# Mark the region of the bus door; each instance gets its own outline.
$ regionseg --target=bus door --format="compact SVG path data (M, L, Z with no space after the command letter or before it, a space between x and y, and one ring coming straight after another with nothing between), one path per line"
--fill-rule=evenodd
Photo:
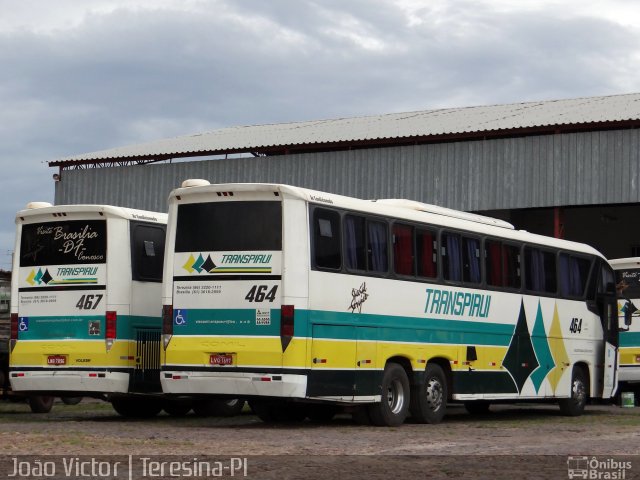
M133 368L133 373L130 378L130 390L136 392L161 392L160 378L161 326L160 307L159 309L166 233L166 226L136 221L130 221L130 228L132 275L130 294L130 313L127 324L125 338L134 340L129 345L130 364Z
M609 266L602 262L600 269L597 294L600 318L602 324L603 336L602 349L603 375L602 379L603 385L602 398L609 398L615 395L617 387L619 334L618 321L618 307L615 289L615 277L613 272Z

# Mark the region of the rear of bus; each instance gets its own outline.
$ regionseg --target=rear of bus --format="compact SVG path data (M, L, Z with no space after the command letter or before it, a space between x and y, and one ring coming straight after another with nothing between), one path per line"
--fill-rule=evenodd
M129 253L128 220L117 214L121 209L94 205L46 206L30 204L27 209L17 213L17 229L12 282L10 377L12 388L17 391L59 395L127 392L129 388L129 371L134 359L128 341L121 338L126 333L122 321L128 313L131 282ZM111 294L107 288L109 275L117 293ZM123 272L122 278L129 281L118 281L117 272Z
M211 395L248 398L256 396L305 397L306 377L303 372L305 357L304 325L298 311L307 301L307 278L303 267L307 265L308 247L305 242L290 242L286 260L283 256L283 245L287 238L308 238L295 229L307 232L305 202L286 193L281 186L244 184L212 185L201 181L187 181L170 195L168 229L163 288L163 331L165 357L161 379L164 393L183 395ZM283 219L287 216L300 219L283 228ZM283 234L286 229L291 233L285 238Z
M619 380L625 391L630 389L640 394L640 311L634 312L631 325L625 325L623 308L627 308L625 299L631 300L636 308L640 308L640 257L625 258L608 260L615 272L619 295L619 325L620 329L619 342L619 356L620 360L619 371Z

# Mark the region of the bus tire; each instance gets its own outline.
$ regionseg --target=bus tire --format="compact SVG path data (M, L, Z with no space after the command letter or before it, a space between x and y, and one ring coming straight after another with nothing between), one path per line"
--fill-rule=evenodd
M448 396L447 381L444 371L440 366L434 363L429 363L426 368L423 380L419 385L415 386L411 400L410 409L412 418L415 422L420 423L436 424L441 422L446 412L447 400Z
M276 403L263 400L256 400L248 402L254 414L265 423L295 423L305 421L307 414L303 405L292 403Z
M171 400L165 400L163 405L163 409L168 415L176 417L182 417L187 415L191 411L192 407L192 403L190 400L182 399L173 399Z
M483 400L477 400L475 401L468 401L464 402L464 406L468 413L475 415L480 415L489 413L491 404L489 401Z
M369 413L369 409L367 405L363 406L358 406L352 413L352 418L355 423L359 425L367 426L371 425L371 419Z
M49 413L53 406L54 401L54 397L50 396L29 396L28 401L30 408L33 413Z
M217 401L216 409L217 415L221 416L228 417L239 415L242 411L246 402L240 399L227 399Z
M317 423L326 423L331 421L338 412L338 407L331 405L316 404L311 404L307 406L307 416L310 421Z
M129 418L151 418L157 415L161 411L163 406L160 400L156 398L142 397L116 397L111 399L112 406L119 415Z
M407 375L403 367L396 363L388 363L385 367L383 374L381 385L381 402L369 405L369 414L372 424L376 426L399 426L404 422L409 412L410 394L410 387Z
M588 380L583 369L579 367L574 367L572 374L570 396L569 398L564 398L559 400L559 405L561 413L566 416L580 416L584 411L587 402L589 389Z
M80 403L82 401L83 397L79 396L80 397L75 396L71 397L72 396L64 396L60 398L65 405L76 405Z
M244 407L245 401L238 399L223 399L216 398L212 399L204 399L196 400L193 405L194 412L199 416L203 417L216 416L220 416L229 417L237 415L241 412Z

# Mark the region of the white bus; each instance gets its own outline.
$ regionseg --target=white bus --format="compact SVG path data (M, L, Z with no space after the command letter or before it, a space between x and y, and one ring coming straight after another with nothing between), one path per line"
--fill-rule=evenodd
M161 390L159 381L161 320L161 285L167 214L101 205L52 205L42 202L33 202L17 214L11 297L10 383L14 391L41 395L70 396L94 396L109 399L118 413L127 416L149 416L157 414L163 406L159 394Z
M632 391L636 393L636 397L640 395L640 324L637 320L627 326L624 321L624 315L628 298L636 307L640 307L640 257L632 257L609 260L615 272L618 284L623 281L626 287L619 292L622 298L619 302L620 334L620 363L619 376L620 386L619 391ZM634 319L640 316L640 311L632 312Z
M565 415L580 415L589 397L610 398L616 390L618 332L616 295L613 271L602 255L587 245L517 231L504 221L406 200L368 201L278 184L211 184L204 180L189 180L170 194L163 288L163 341L165 350L161 378L163 391L177 396L224 395L248 399L255 413L266 422L332 417L339 407L352 412L357 421L379 425L400 425L409 414L416 422L435 423L443 419L448 401L464 402L470 412L485 411L492 402L545 400L558 402Z

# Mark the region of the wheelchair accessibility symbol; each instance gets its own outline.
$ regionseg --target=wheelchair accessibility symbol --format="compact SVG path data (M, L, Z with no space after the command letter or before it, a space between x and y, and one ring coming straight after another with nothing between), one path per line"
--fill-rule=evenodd
M187 314L186 310L180 309L174 311L174 324L177 326L186 325L187 321Z
M28 331L29 326L28 325L29 322L28 317L20 317L19 320L18 329L20 332L24 332Z

